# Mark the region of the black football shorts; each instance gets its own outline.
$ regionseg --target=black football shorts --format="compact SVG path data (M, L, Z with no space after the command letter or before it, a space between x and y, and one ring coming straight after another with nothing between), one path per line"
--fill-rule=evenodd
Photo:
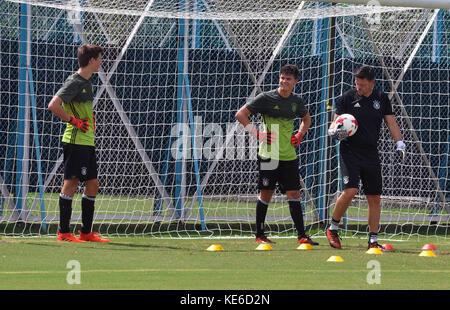
M79 145L75 144L63 143L64 165L64 179L67 180L78 178L81 181L85 181L95 179L97 179L98 173L98 168L94 146Z
M290 161L278 161L278 163L274 169L265 169L261 166L272 160L268 159L262 158L258 156L258 165L259 169L258 188L260 190L275 190L277 182L281 192L284 193L287 191L296 190L300 190L299 160L297 159Z
M359 188L360 180L362 183L362 187L365 195L382 195L382 181L381 164L377 161L364 161L349 152L340 152L340 160L342 183L344 189L351 188Z

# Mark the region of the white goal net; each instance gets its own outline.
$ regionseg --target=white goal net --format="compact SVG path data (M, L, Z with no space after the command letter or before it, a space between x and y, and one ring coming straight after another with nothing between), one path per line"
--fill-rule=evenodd
M257 144L235 120L234 115L239 108L258 94L278 87L278 73L282 65L294 62L300 69L300 81L294 91L302 95L312 117L312 126L298 149L305 221L309 233L322 235L341 187L337 147L326 135L336 100L354 85L353 72L362 64L376 67L377 87L389 94L407 146L407 161L402 165L395 157L393 140L384 124L379 147L383 168L381 231L389 235L431 235L448 236L450 191L448 155L450 151L449 124L450 110L450 10L377 6L370 2L366 5L336 4L304 1L188 0L98 0L72 0L12 1L0 0L1 39L0 43L1 95L0 118L0 234L29 236L55 233L59 218L58 198L63 180L61 137L66 125L47 109L48 103L67 77L78 69L76 50L81 43L94 43L105 47L101 72L93 77L95 89L96 141L100 188L96 203L94 230L107 234L167 236L250 236L254 231L257 190ZM285 197L277 190L267 214L267 234L293 236L295 232ZM367 207L362 189L345 215L343 226L350 233L367 232ZM81 189L74 198L72 221L74 232L81 222ZM261 121L257 115L252 120L256 125Z

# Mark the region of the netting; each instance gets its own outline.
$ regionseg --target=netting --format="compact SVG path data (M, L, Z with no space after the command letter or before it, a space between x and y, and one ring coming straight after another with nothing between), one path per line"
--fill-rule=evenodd
M156 236L250 235L253 231L257 193L256 143L233 118L236 111L257 94L277 87L280 66L293 62L300 67L300 82L294 91L302 95L313 118L312 126L298 150L305 221L311 232L327 221L334 202L341 189L337 147L326 135L335 101L355 84L351 73L362 64L375 66L377 74L377 87L389 93L408 149L407 161L402 166L395 158L393 140L384 124L379 147L383 165L382 231L394 235L432 234L447 236L449 217L448 155L449 151L449 58L450 23L448 10L341 5L294 1L196 1L0 1L1 41L0 180L1 194L0 215L1 233L15 235L54 234L59 217L58 198L63 180L61 138L66 125L46 109L48 103L67 77L78 69L76 50L81 43L96 43L105 47L102 70L92 78L95 86L96 144L101 189L96 201L95 229L110 234L148 234ZM295 235L285 197L278 190L268 210L267 233L274 235ZM344 226L350 232L366 232L367 208L362 189L346 214ZM80 225L80 190L74 199L72 224ZM256 125L262 121L256 116L252 120Z

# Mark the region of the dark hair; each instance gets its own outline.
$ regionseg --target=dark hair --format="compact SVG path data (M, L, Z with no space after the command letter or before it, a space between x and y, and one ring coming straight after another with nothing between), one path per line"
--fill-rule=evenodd
M369 66L361 66L361 67L357 69L354 75L355 77L363 79L368 79L366 80L373 81L375 78L375 72L373 68Z
M299 71L297 65L293 64L286 64L288 65L284 65L280 70L280 74L289 74L293 75L295 79L298 79Z
M96 59L98 58L100 54L102 54L104 49L101 47L97 45L91 44L82 44L78 49L77 54L78 62L80 67L86 67L89 63L90 59L94 58Z

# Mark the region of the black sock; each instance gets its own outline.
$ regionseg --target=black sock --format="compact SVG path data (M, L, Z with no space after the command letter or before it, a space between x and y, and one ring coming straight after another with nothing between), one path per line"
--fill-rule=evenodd
M288 200L290 213L297 231L298 233L298 237L301 238L305 236L305 232L303 216L300 200L296 199L292 199L294 200Z
M72 213L72 203L73 197L67 196L61 193L60 195L59 202L60 215L59 228L59 232L62 233L69 233L70 231L70 221Z
M268 207L268 203L264 202L258 198L257 204L256 207L256 236L259 237L263 235L264 235L264 224L267 212Z
M83 194L82 199L81 205L82 209L82 225L81 232L85 234L91 233L93 220L94 215L94 211L95 197L89 196Z

